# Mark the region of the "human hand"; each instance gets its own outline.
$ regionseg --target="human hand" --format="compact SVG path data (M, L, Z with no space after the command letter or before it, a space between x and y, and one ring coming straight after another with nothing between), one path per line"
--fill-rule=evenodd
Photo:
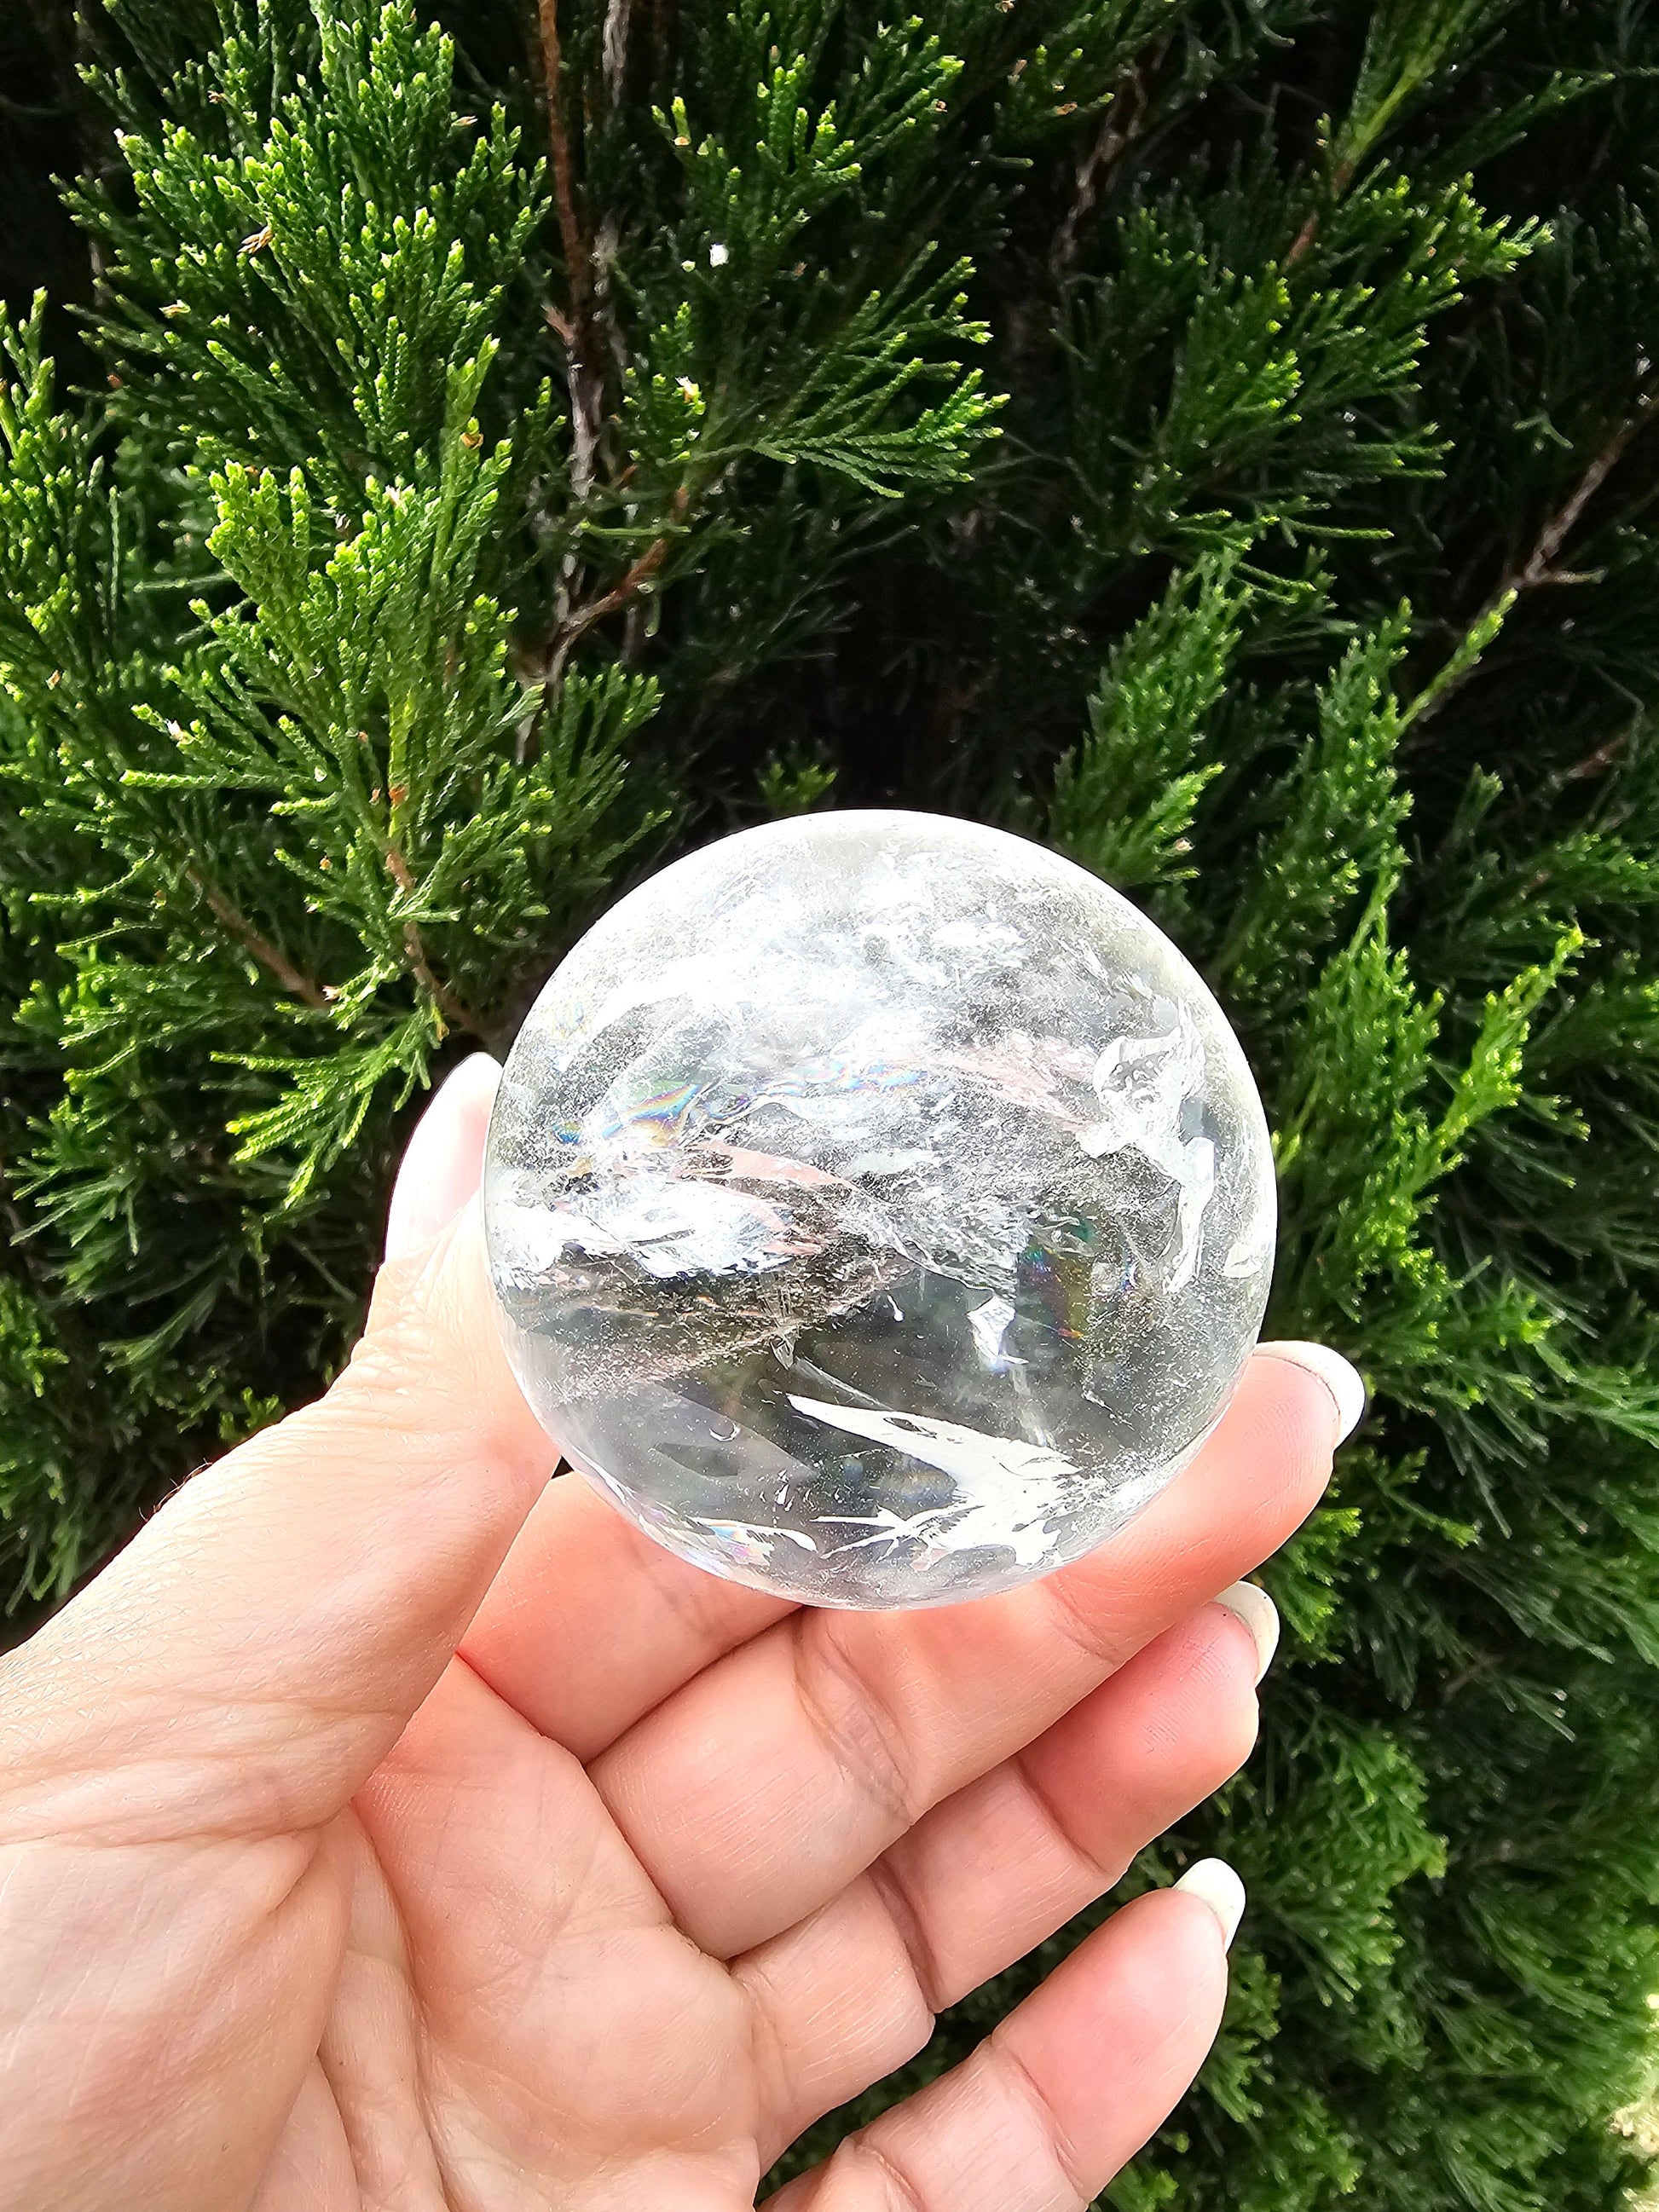
M192 1479L92 1584L0 1669L0 2207L36 2212L736 2212L802 2128L920 2050L938 2010L1018 1957L1112 1887L1140 1847L1223 1782L1249 1753L1273 1615L1264 1599L1210 1601L1285 1540L1316 1502L1361 1394L1345 1362L1304 1346L1259 1352L1203 1453L1131 1526L1089 1559L1003 1597L917 1613L815 1613L708 1577L650 1543L577 1479L563 1480L501 1355L474 1203L495 1067L476 1059L439 1094L405 1159L365 1340L329 1394ZM1075 2212L1141 2144L1191 2081L1219 2020L1237 1884L1215 1865L1193 1888L1146 1894L1097 1929L961 2067L875 2123L772 2201L781 2212Z

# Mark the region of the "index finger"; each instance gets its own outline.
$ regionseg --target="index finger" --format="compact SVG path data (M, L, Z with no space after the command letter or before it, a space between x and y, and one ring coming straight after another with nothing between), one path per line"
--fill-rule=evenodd
M1121 1532L1085 1558L1033 1583L955 1607L890 1613L805 1610L713 1666L640 1721L588 1768L611 1814L682 1929L705 1950L726 1958L767 1941L832 1899L933 1807L1031 1741L1157 1635L1216 1595L1275 1551L1314 1507L1328 1480L1340 1416L1326 1388L1297 1363L1262 1354L1251 1361L1227 1416L1194 1463Z
M536 1727L588 1761L700 1674L799 1607L696 1569L644 1536L579 1478L564 1478L538 1502L461 1646L468 1664ZM992 1636L1004 1618L1044 1616L1070 1601L1094 1621L1099 1637L1114 1607L1121 1617L1137 1589L1149 1620L1169 1619L1170 1562L1185 1560L1179 1593L1188 1610L1276 1547L1312 1504L1329 1468L1328 1437L1358 1419L1359 1379L1339 1356L1319 1346L1261 1346L1218 1428L1177 1481L1106 1546L1030 1589L924 1614L826 1616L822 1633L858 1635L859 1621L909 1623L908 1642ZM1194 1571L1194 1529L1206 1532L1219 1564L1211 1588ZM1144 1622L1131 1642L1125 1621L1122 1656L1156 1631ZM1222 1571L1235 1553L1244 1565Z
M7 1662L0 1747L9 1792L28 1802L33 1821L69 1822L124 1841L198 1834L205 1826L239 1834L287 1832L321 1823L340 1808L386 1753L442 1672L554 1465L556 1455L511 1377L495 1323L476 1200L424 1254L382 1269L366 1335L345 1371L320 1401L246 1442L185 1485L89 1587ZM88 1790L80 1776L123 1773L131 1786Z

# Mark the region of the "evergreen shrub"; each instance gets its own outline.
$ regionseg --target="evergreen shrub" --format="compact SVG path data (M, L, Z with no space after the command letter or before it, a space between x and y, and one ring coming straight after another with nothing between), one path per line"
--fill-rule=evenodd
M62 1596L196 1463L321 1386L359 1325L393 1158L425 1087L460 1054L500 1049L572 935L642 872L719 831L814 806L899 803L981 817L1051 841L1145 904L1206 973L1244 1037L1274 1125L1284 1223L1269 1329L1341 1346L1374 1393L1325 1510L1266 1576L1288 1625L1250 1769L1136 1870L1141 1885L1218 1844L1252 1893L1225 2031L1200 2088L1109 2201L1247 2212L1583 2212L1616 2205L1639 2163L1607 2118L1638 2082L1659 1955L1659 550L1649 521L1659 479L1659 15L1632 0L117 0L77 23L57 5L5 27L6 365L0 377L0 1532L9 1591L25 1610ZM958 2056L1079 1931L948 2014L911 2080ZM39 187L61 169L80 246Z

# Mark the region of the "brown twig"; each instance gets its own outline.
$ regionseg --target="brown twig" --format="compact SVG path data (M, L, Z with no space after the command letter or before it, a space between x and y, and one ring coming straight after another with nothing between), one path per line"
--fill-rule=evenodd
M412 920L405 922L401 933L404 953L411 970L452 1026L488 1042L488 1031L477 1015L438 977L430 964L419 929ZM398 844L389 838L385 848L387 867L400 891L407 895L416 890L415 879Z
M1054 238L1049 255L1051 273L1058 281L1068 275L1081 246L1083 227L1096 207L1110 177L1139 131L1149 106L1152 76L1162 60L1164 50L1161 46L1144 58L1130 71L1103 111L1094 139L1076 165L1073 200Z
M558 686L573 648L587 630L631 600L636 592L655 574L665 560L671 541L666 536L654 540L617 582L600 597L574 610L560 627L549 661L546 681L553 689Z
M579 500L585 498L594 480L604 405L601 352L594 326L594 271L592 249L582 214L563 102L562 65L556 0L538 0L538 22L557 215L570 297L570 313L565 319L573 441L573 485Z
M185 876L221 923L257 961L275 975L286 989L316 1011L325 1011L330 1002L327 993L299 969L250 923L217 887L191 867L185 870Z
M560 625L553 641L543 680L551 689L556 690L574 646L594 625L629 604L662 568L674 542L672 532L665 532L653 540L614 586L595 599L573 609ZM690 502L690 487L682 483L676 493L670 512L675 524L683 521Z
M1317 239L1322 221L1322 212L1316 210L1310 215L1285 256L1284 266L1287 270L1294 266L1308 252ZM1352 179L1355 164L1350 160L1339 165L1331 179L1331 197L1333 203L1340 198Z
M1595 748L1577 763L1560 773L1559 781L1591 779L1601 775L1613 765L1628 746L1630 733L1628 730L1621 730Z
M1592 500L1601 489L1640 433L1659 411L1659 386L1646 394L1594 457L1568 497L1546 522L1524 560L1510 565L1469 628L1491 618L1504 600L1531 590L1596 580L1592 574L1557 567L1557 557ZM1446 683L1414 718L1413 738L1473 673L1474 663Z
M1555 570L1555 559L1591 499L1595 496L1643 428L1659 410L1659 388L1655 388L1620 426L1591 462L1571 495L1545 526L1523 567L1510 574L1501 589L1522 590L1568 580L1568 573Z

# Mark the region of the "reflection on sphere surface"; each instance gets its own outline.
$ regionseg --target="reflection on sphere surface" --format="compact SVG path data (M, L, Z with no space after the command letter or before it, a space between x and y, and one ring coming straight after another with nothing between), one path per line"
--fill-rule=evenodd
M491 1123L485 1178L485 1228L510 1358L535 1410L574 1465L658 1541L713 1571L813 1604L875 1607L951 1602L1007 1588L1081 1556L1117 1528L1184 1466L1219 1415L1261 1324L1275 1236L1272 1154L1255 1083L1224 1017L1183 956L1129 902L1067 860L1006 833L930 815L863 811L802 817L739 834L684 859L622 900L574 948L538 999L508 1060Z

